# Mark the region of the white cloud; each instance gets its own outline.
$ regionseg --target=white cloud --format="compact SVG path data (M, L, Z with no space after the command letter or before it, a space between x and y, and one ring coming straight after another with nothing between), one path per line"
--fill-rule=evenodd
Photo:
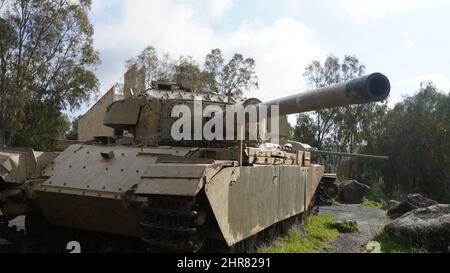
M407 53L411 53L415 50L416 46L416 43L415 38L414 40L409 32L404 32L402 33L403 41L403 47L405 52Z
M286 95L301 91L300 89L304 87L302 76L305 66L313 59L323 59L326 54L314 41L315 33L302 23L291 18L282 18L270 26L257 24L240 26L240 28L225 38L224 43L228 51L233 51L241 52L248 56L255 58L257 66L256 70L260 81L260 91L248 94L248 95L260 97L263 99L273 98L276 96Z
M446 75L441 74L437 73L429 73L431 74L426 74L402 81L398 82L400 86L415 86L417 90L418 89L419 89L421 83L429 82L430 81L434 83L438 89L439 89L443 90L447 92L450 91L450 78Z
M397 14L432 6L435 1L433 0L339 0L339 6L349 13L352 16L361 19L369 17L375 18L384 17L382 16Z
M403 97L411 96L418 92L422 84L430 81L434 83L437 88L445 92L450 92L450 78L444 74L436 73L428 73L430 74L425 74L414 77L408 79L395 82L392 83L391 94L389 100L389 104L391 107L405 98Z
M214 19L219 19L223 17L226 11L230 9L233 5L233 1L231 0L216 0L212 1L207 1L207 9L209 12L209 16L210 16ZM197 3L201 3L203 1L197 1L193 0Z
M96 49L100 51L102 62L97 74L101 82L101 87L103 92L115 82L120 80L124 71L124 61L137 54L147 45L153 45L159 51L169 52L175 56L182 54L193 56L199 63L203 63L204 56L213 48L221 48L227 58L237 51L255 59L257 73L259 77L260 90L246 94L265 100L301 91L304 86L302 75L305 66L313 59L322 59L326 54L315 41L315 33L304 24L291 18L283 18L269 25L256 21L246 23L227 33L217 33L210 25L210 20L215 20L221 16L226 16L225 12L230 8L232 2L228 0L217 0L212 4L205 0L205 5L201 7L191 1L161 0L149 1L143 0L121 2L121 16L111 22L110 18L102 18L106 15L103 9L108 6L99 4L93 6L92 17L96 20L94 41ZM205 20L205 9L209 10L210 17Z
M213 31L205 23L195 18L201 18L195 12L194 7L185 1L163 0L154 1L140 0L133 1L121 1L120 5L121 15L112 22L103 9L106 5L94 5L91 16L95 19L94 30L94 46L100 53L102 64L97 72L104 90L115 82L119 80L124 71L124 64L125 60L136 55L146 46L152 45L161 51L169 52L175 55L184 54L197 58L216 43Z
M303 1L299 0L285 0L285 3L284 3L286 11L291 12L298 12L302 8L304 4Z

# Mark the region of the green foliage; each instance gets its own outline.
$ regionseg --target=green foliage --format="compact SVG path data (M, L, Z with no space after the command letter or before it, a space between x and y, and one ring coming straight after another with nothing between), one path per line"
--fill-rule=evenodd
M387 206L385 202L379 202L372 200L371 200L367 198L363 198L361 202L361 204L362 206L371 207L382 209L387 209Z
M294 228L290 230L286 236L284 236L281 242L274 246L262 249L261 252L270 253L311 253L318 252L324 249L332 249L332 243L339 235L338 229L331 227L335 222L334 218L330 215L324 214L310 217L305 225L304 232Z
M380 246L379 242L374 241L370 241L366 246L365 252L368 253L381 253L381 244Z
M318 147L319 145L318 141L316 137L317 128L317 124L315 122L309 114L298 114L297 117L296 125L294 129L294 137L293 135L294 140L304 143L306 143L314 147Z
M412 246L401 243L390 237L384 230L384 228L383 227L374 238L374 240L379 242L381 246L381 252L384 253L425 253L428 251L420 248L416 248Z
M76 117L71 123L70 126L70 130L66 133L65 138L69 140L77 140L78 138L78 122L80 117Z
M220 86L221 76L225 60L220 49L212 49L210 53L206 55L204 64L205 70L208 76L206 83L208 89L216 93L220 93L221 89Z
M450 196L450 94L443 94L431 83L424 83L417 94L407 98L390 110L386 103L374 103L322 110L307 114L302 114L298 116L294 134L295 140L308 143L321 149L335 151L385 155L389 156L389 160L385 161L366 159L351 159L332 156L320 157L319 162L326 165L328 172L337 172L339 177L344 178L352 177L369 185L395 198L398 194L419 192L440 202L446 202ZM346 56L342 62L334 56L329 56L323 64L316 60L306 67L304 75L312 88L320 87L353 78L364 73L365 68L356 57ZM384 205L373 203L379 198L368 198L364 204L379 207Z
M341 233L358 233L360 230L358 225L357 224L343 223L334 223L330 225L330 227L334 228L340 232Z
M378 128L379 117L375 115L384 113L385 105L378 103L372 103L368 104L355 105L337 108L327 109L316 111L311 114L302 114L298 115L294 136L297 141L304 142L321 149L352 153L360 151L366 147L373 144L371 139L374 130ZM306 67L304 75L311 88L318 88L345 81L361 76L365 73L365 67L355 56L344 56L343 62L331 54L323 64L317 61L314 61ZM357 178L359 167L359 160L350 160L346 158L335 156L328 156L320 158L322 163L327 166L327 171L334 172L339 172L339 177L352 177Z
M326 204L332 206L339 206L343 205L336 200L336 199L328 199L327 201L326 199Z
M145 69L145 85L150 88L151 82L159 78L164 76L160 74L162 70L158 55L154 47L150 46L144 49L138 56L131 58L126 61L126 65L127 69L131 68L134 64L138 66Z
M379 149L389 156L389 160L379 168L385 175L386 188L388 192L401 192L412 193L419 192L438 201L447 201L450 195L450 95L441 94L433 84L428 83L423 85L419 92L415 96L409 97L399 103L388 113L384 123L385 129L379 141Z
M198 65L193 59L192 57L187 57L181 56L178 61L175 67L175 72L174 76L177 83L182 83L185 88L189 88L191 90L202 90L204 87L204 81L207 76L206 76L205 72L201 71Z
M242 54L234 54L231 60L223 67L221 72L219 75L219 79L216 83L219 87L219 93L229 95L242 95L244 91L249 89L253 87L258 89L258 82L257 77L255 71L255 61L251 58L244 58Z
M70 129L70 123L69 119L66 115L55 109L53 104L44 102L34 102L26 105L24 110L25 114L24 121L25 126L21 127L17 132L15 137L11 145L17 147L33 147L40 150L51 150L51 144L50 140L56 138L64 138L65 134Z
M255 71L255 61L251 58L246 58L241 54L234 54L232 58L226 63L222 53L220 49L213 49L210 53L206 55L203 69L194 61L192 57L181 56L177 61L173 60L167 52L161 59L153 46L150 46L145 49L137 56L128 60L125 65L129 68L134 65L145 69L146 76L145 81L147 87L151 87L151 82L160 79L174 81L194 91L201 92L213 92L228 95L242 95L244 91L254 88L258 88L258 80Z
M97 91L98 83L92 69L99 61L97 53L93 49L93 28L89 21L88 17L91 1L87 0L82 0L75 4L71 1L63 0L46 1L38 0L21 1L17 0L4 0L0 13L0 26L2 33L0 40L0 119L2 120L8 145L30 146L39 150L47 147L48 140L62 135L67 128L62 111L79 108L82 103L87 101L93 93Z
M381 200L386 201L388 198L386 194L380 191L376 191L372 189L366 196L367 199L372 200Z

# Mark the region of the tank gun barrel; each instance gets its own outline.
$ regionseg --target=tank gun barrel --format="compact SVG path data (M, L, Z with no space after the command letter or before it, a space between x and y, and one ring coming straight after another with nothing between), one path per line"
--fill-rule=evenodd
M285 97L261 103L263 105L279 105L279 115L286 115L300 113L328 108L381 101L387 98L390 92L390 83L387 77L380 73L374 73L341 83Z
M288 144L292 145L293 148L296 149L305 151L320 155L331 155L344 157L359 158L373 159L382 160L388 160L389 158L388 156L376 155L363 154L351 153L340 152L320 150L314 147L312 147L307 144L306 144L291 140L286 140L285 143Z
M345 157L360 158L375 159L384 160L388 160L389 158L388 156L372 155L364 154L346 153L340 152L326 151L320 150L316 150L312 149L314 150L308 150L312 153L318 154L321 155L332 155Z

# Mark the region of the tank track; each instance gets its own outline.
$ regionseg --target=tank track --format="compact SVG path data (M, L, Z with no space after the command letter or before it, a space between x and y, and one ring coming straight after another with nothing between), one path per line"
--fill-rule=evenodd
M142 209L145 214L145 220L140 223L142 228L146 233L142 240L152 248L174 251L187 252L197 252L201 248L206 237L206 230L195 223L199 212L200 205L196 201L194 197L171 196L165 196L151 195L147 197L147 202L143 204Z
M210 231L214 224L209 222L199 224L198 218L205 210L206 205L201 198L160 195L151 195L147 197L147 202L143 204L142 209L145 214L145 220L140 223L146 234L140 239L148 245L148 251L189 252L209 251L216 252L255 252L259 246L264 245L287 233L292 226L296 224L302 224L307 216L317 214L319 210L318 198L315 198L306 213L302 213L285 220L277 223L257 234L248 238L229 248L227 247L225 242L216 238L206 241ZM212 214L208 218L215 218Z
M258 246L271 242L288 231L294 224L303 222L308 215L317 213L317 203L313 202L306 213L300 214L285 220L277 223L257 234L248 238L229 248L223 240L215 236L208 238L208 235L212 235L210 228L215 226L215 222L210 222L215 217L209 214L205 201L201 194L196 198L190 197L159 195L146 195L147 201L141 206L145 216L140 224L145 233L141 239L147 247L147 251L152 252L210 252L255 252ZM23 230L19 231L16 226L9 226L9 220L3 216L0 216L0 238L3 238L18 246L23 248L25 252L30 251L29 246L30 241ZM120 251L120 247L115 250Z

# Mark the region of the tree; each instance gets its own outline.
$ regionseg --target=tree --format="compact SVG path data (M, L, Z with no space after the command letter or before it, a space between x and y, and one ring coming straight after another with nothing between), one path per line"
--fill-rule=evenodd
M68 0L49 0L45 1L31 0L3 0L0 12L0 28L7 30L0 40L0 117L3 122L7 144L20 146L29 145L35 148L48 148L49 139L62 134L66 128L62 111L78 109L82 103L88 101L91 95L98 90L98 81L91 69L99 62L98 54L94 51L92 43L93 28L88 19L88 13L91 4L91 0L79 0L77 4Z
M126 67L127 69L131 68L135 64L142 68L144 68L145 72L145 87L151 87L152 81L157 80L159 75L158 76L159 59L156 51L154 47L148 46L137 56L126 61Z
M77 140L78 138L78 124L80 116L77 116L70 124L70 130L66 133L65 138L69 140Z
M330 55L326 60L323 66L319 61L314 61L306 67L303 75L307 80L310 87L315 89L334 84L341 81L340 73L341 67L339 63L339 59L334 56ZM318 148L325 149L325 139L329 134L332 128L333 122L333 118L337 115L338 108L334 108L332 109L327 109L316 111L314 113L316 125L315 129L316 140Z
M55 109L55 105L49 103L31 102L26 104L24 111L23 123L25 124L19 132L14 138L13 146L17 147L18 146L30 147L42 149L50 149L50 144L48 140L64 138L66 133L70 128L70 121L66 114L64 114ZM56 112L58 115L54 116Z
M199 66L194 60L191 56L180 56L175 66L175 70L174 77L176 82L182 85L187 89L202 92L208 92L207 79L208 76L206 72L202 71Z
M206 55L205 59L204 68L207 74L206 85L209 90L216 93L220 93L220 88L221 76L224 64L224 59L222 53L220 49L212 49L210 53Z
M363 106L352 106L320 110L314 113L316 120L316 138L319 148L338 149L343 150L348 143L351 136L347 135L355 129L355 121L354 117L355 112L360 112ZM365 66L359 62L357 58L353 56L345 56L342 64L336 56L329 55L323 65L319 61L314 61L305 68L304 76L307 80L308 84L313 88L319 88L330 85L349 80L356 77L363 75L365 71ZM333 135L329 133L333 131Z
M311 116L307 114L302 113L302 114L297 115L297 119L295 128L294 129L294 140L304 143L308 144L314 147L317 147L318 145L316 137L317 126Z
M227 95L242 95L244 91L254 88L258 88L258 83L255 71L255 61L251 58L244 58L242 54L234 54L231 60L226 65L220 49L213 49L210 53L206 55L203 70L194 60L191 56L180 56L175 62L167 52L160 59L154 47L149 46L145 49L136 57L127 60L126 67L129 68L134 65L145 69L146 77L145 76L146 87L150 89L152 81L161 79L163 80L174 81L195 92L212 92Z
M138 68L143 68L145 72L145 88L151 88L153 81L160 80L173 81L175 77L176 67L176 63L171 57L169 53L164 53L160 58L156 50L153 46L147 46L138 56L128 59L126 62L126 68L129 69L135 64Z
M362 159L343 160L339 157L327 157L323 160L329 170L338 171L339 177L352 177L383 190L387 194L396 196L411 193L419 192L438 201L447 201L450 195L450 94L444 94L437 89L433 83L424 83L417 94L407 98L390 110L386 103L372 103L318 111L311 114L306 113L298 115L294 136L297 140L315 145L323 149L330 149L338 151L385 155L389 156L389 161ZM330 56L323 65L319 62L313 62L305 69L305 75L312 87L320 87L353 78L364 73L364 66L354 57L345 57L342 63L335 56ZM383 183L373 183L379 181Z
M383 115L386 110L386 105L381 103L371 103L367 104L355 105L320 110L311 114L302 114L298 116L295 136L301 141L306 140L321 149L352 153L357 152L362 152L367 145L373 145L374 140L370 138L375 133L376 122L382 118L373 114ZM304 76L311 88L318 88L349 80L361 76L365 73L365 66L354 56L345 56L342 62L336 57L330 54L322 65L319 61L314 61L305 68ZM345 176L360 177L362 164L361 161L340 157L327 156L322 158L324 164L326 164L329 170L339 172L341 176ZM310 140L313 134L315 140Z
M386 185L386 191L392 193L414 193L419 192L439 201L448 201L450 194L450 94L446 95L442 93L431 83L424 83L416 95L407 98L402 102L396 104L394 108L388 112L384 122L385 129L379 139L379 151L389 155L389 161L384 163L380 170L385 174Z
M173 80L175 73L175 63L171 58L170 54L168 53L164 53L166 54L163 54L162 58L159 62L158 68L157 69L157 73L158 79L166 80L170 81Z
M231 60L226 65L222 53L219 49L213 49L206 57L204 67L207 74L207 85L211 91L226 95L242 95L244 91L246 91L252 88L258 88L258 79L255 70L255 61L251 58L244 58L242 54L234 54Z

